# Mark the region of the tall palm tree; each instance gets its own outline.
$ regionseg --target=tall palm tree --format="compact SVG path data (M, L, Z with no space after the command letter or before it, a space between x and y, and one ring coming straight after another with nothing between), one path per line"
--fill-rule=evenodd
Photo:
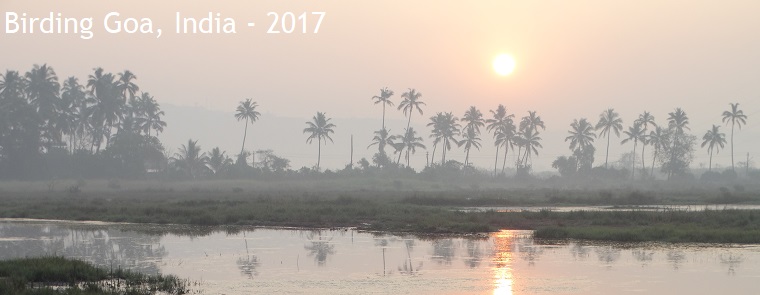
M160 106L148 92L143 92L139 101L144 117L139 118L138 122L142 131L146 133L149 137L151 134L151 130L156 129L156 134L163 132L163 128L167 126L167 123L161 120L161 118L164 114L164 112L160 110Z
M134 117L136 116L135 112L139 103L136 98L136 94L139 90L139 87L136 83L132 82L138 78L129 70L125 70L124 72L118 74L118 78L116 82L116 86L119 97L121 101L121 106L126 107L124 111L126 117Z
M409 88L407 92L405 92L400 96L403 98L402 102L398 105L398 109L403 111L404 114L408 116L408 120L407 129L409 128L412 114L415 109L422 115L423 113L421 106L426 104L420 100L422 94L414 89Z
M674 112L670 112L668 117L669 129L673 137L673 148L675 152L678 142L679 136L683 135L684 130L691 130L688 126L689 122L689 119L685 112L680 108L677 108ZM674 162L677 154L673 151L671 162ZM669 177L673 175L671 170L668 175Z
M483 119L483 115L475 106L471 106L465 113L461 120L464 124L465 122L464 129L474 129L476 135L480 135L480 128L485 126L485 120Z
M27 85L27 96L31 104L36 110L42 121L43 129L43 138L46 138L48 147L55 141L57 142L61 140L60 136L61 132L56 125L56 117L61 106L59 95L61 88L56 74L52 67L43 64L42 66L38 65L34 65L33 69L25 74Z
M416 148L425 148L425 145L421 143L422 137L416 137L416 131L413 130L413 128L409 128L401 139L401 143L406 151L405 159L407 163L408 168L410 164L410 153L413 154L416 152Z
M570 145L569 147L571 151L575 151L577 149L582 150L588 146L593 144L597 134L593 133L594 127L586 118L579 119L581 120L576 119L570 124L571 128L568 132L570 135L565 138L565 142L570 141Z
M88 116L93 120L91 124L93 129L94 141L93 143L97 145L97 150L100 150L102 139L105 135L106 141L106 146L109 146L112 129L117 126L123 116L123 101L120 99L117 86L112 73L104 73L103 68L95 68L93 74L89 75L87 86L94 97L94 103L88 110Z
M504 154L502 168L501 172L505 173L508 152L510 148L513 150L516 143L516 138L518 138L518 133L516 127L510 118L495 132L495 145L497 146L497 150L500 145L504 145Z
M525 149L524 161L527 166L530 159L530 155L534 154L538 157L538 148L543 148L540 142L543 138L539 137L539 132L533 128L528 128L522 133L520 142Z
M730 103L731 109L730 111L724 111L722 115L723 115L722 121L725 123L731 122L732 126L731 133L731 158L732 169L735 173L734 150L734 128L737 124L741 131L741 126L746 123L747 116L742 112L744 111L738 109L739 103Z
M614 111L614 109L610 108L601 113L599 120L595 127L596 130L602 129L601 130L600 136L606 136L608 140L607 145L605 161L605 168L609 167L608 166L609 147L610 141L610 131L613 131L617 137L619 137L623 122L618 113Z
M641 154L642 164L642 169L645 169L645 147L647 146L648 134L647 132L650 125L656 127L657 127L654 116L649 113L648 111L644 111L644 113L640 114L638 120L642 125L645 136L642 141L642 150Z
M538 131L539 126L543 131L546 128L543 120L538 116L536 111L528 111L529 114L521 119L520 125L520 129L524 131L527 130Z
M254 122L258 120L260 113L255 109L258 107L258 103L251 101L253 100L249 98L244 101L241 101L236 109L235 118L239 121L244 119L246 123L244 132L244 136L241 149L240 155L243 155L245 143L247 135L247 127L249 121Z
M433 128L432 129L430 137L433 138L434 147L432 159L435 154L435 149L439 143L443 144L441 165L445 165L446 153L452 147L451 143L454 142L454 143L459 142L454 138L459 134L461 125L458 122L458 118L454 116L451 112L443 113L439 112L434 116L430 117L431 122L426 125Z
M635 160L637 143L640 141L644 141L646 137L646 133L642 127L642 123L638 121L634 121L633 126L629 127L628 130L623 132L627 137L620 144L624 144L630 141L634 142L633 152L632 167L632 179L635 179Z
M201 153L201 147L196 143L199 141L190 139L186 145L182 145L179 150L172 159L172 160L177 167L183 170L187 173L194 179L198 177L201 172L205 169L208 162L208 158L205 153Z
M711 165L712 161L713 151L719 152L719 150L725 146L726 141L725 134L719 131L719 125L713 125L711 130L710 128L703 137L703 142L700 147L708 146L707 150L708 150L710 156L709 165L709 171L711 171Z
M655 162L657 158L658 153L664 149L667 143L667 140L669 136L669 131L657 125L654 130L649 133L648 138L648 144L653 146L654 150L650 175L653 177Z
M326 118L325 114L321 112L317 112L317 113L312 119L312 121L306 122L307 126L303 131L303 133L308 133L309 135L306 142L311 143L315 137L318 141L318 160L316 168L318 172L320 168L321 154L321 142L328 139L333 143L333 139L329 136L334 132L333 128L337 127L330 122L331 118Z
M504 163L506 163L506 156L509 148L514 143L507 136L510 126L513 132L515 128L512 120L515 116L512 114L508 114L506 107L501 104L494 110L489 110L493 117L486 120L487 126L487 130L492 132L495 140L496 152L494 168L494 174L495 176L498 162L499 149L502 144L508 149L505 153Z
M464 166L469 166L469 158L470 148L474 147L479 150L481 146L480 142L481 140L478 135L474 126L469 128L465 128L464 137L463 139L457 142L459 147L463 146L466 152L466 156Z
M86 94L84 90L84 86L79 83L78 78L71 76L64 81L61 96L62 107L59 116L60 119L58 123L60 125L65 125L63 132L69 136L69 152L73 153L75 146L75 138L77 135L80 116L86 106Z
M380 95L378 96L373 96L372 99L374 100L374 104L382 104L383 106L382 128L384 131L385 127L385 113L386 105L391 106L395 105L394 104L390 99L394 94L394 92L386 87L380 89Z

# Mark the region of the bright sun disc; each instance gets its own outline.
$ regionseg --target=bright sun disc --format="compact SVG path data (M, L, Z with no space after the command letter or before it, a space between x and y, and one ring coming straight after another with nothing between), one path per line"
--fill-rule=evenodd
M504 76L511 74L514 70L515 66L515 61L513 57L507 54L500 54L494 59L493 64L494 71L498 74Z

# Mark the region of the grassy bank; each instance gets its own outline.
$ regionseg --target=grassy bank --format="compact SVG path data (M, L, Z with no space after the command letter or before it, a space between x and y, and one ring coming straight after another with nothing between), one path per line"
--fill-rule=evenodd
M16 294L21 295L30 294L65 294L69 295L80 294L131 294L136 295L161 293L166 294L187 294L187 282L172 276L148 275L122 270L110 271L95 267L86 262L60 257L41 257L39 258L26 258L0 261L0 294Z
M250 192L220 192L194 190L190 191L123 191L92 194L38 193L9 193L0 196L0 218L25 218L168 224L183 224L207 226L233 225L309 227L313 228L352 227L369 230L428 233L461 233L486 232L501 229L533 229L538 238L573 238L598 240L694 242L760 243L760 210L744 210L669 211L663 212L636 211L522 212L505 213L492 211L478 212L460 212L450 205L453 201L441 201L441 198L455 200L459 206L471 201L472 197L408 192L396 194L376 191L340 192L278 191ZM487 196L477 202L499 199Z

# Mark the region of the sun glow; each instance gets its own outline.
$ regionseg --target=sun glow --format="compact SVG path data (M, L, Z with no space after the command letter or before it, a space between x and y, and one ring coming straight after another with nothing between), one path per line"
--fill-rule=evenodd
M505 76L510 75L514 71L516 63L514 59L511 55L505 54L500 54L494 58L492 65L495 72L501 76Z

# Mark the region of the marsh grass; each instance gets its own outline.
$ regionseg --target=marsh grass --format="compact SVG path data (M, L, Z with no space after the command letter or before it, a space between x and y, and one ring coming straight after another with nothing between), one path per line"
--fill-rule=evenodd
M111 271L95 267L88 263L78 260L54 256L33 258L24 258L0 261L0 294L130 294L139 295L160 292L167 294L184 294L188 292L188 283L173 276L148 275L121 269Z

